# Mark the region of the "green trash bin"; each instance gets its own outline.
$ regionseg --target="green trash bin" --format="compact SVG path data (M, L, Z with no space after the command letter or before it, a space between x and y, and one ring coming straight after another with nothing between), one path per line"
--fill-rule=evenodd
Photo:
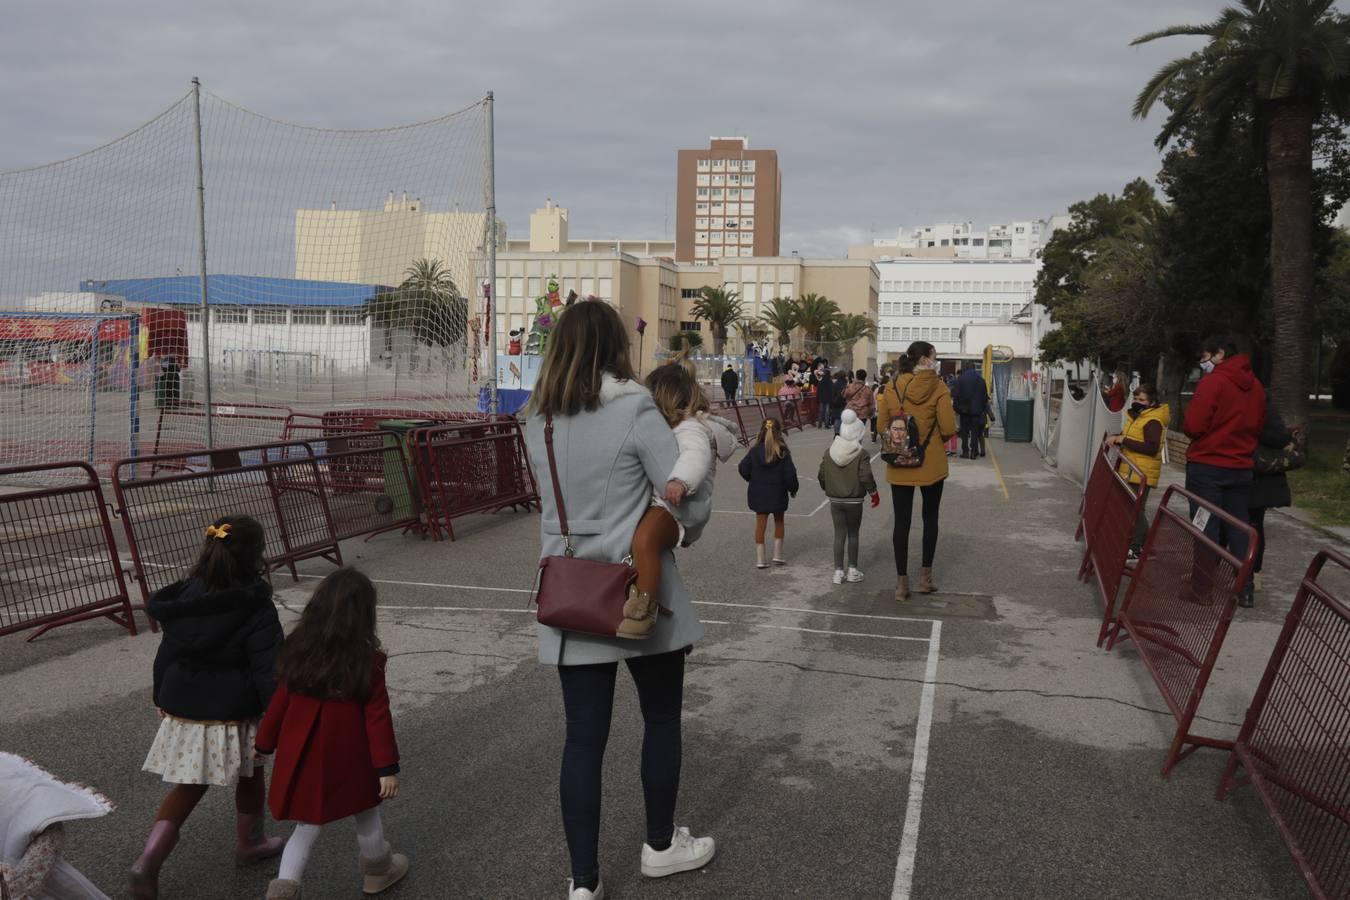
M1034 401L1028 398L1007 400L1004 426L1005 436L1005 442L1030 443L1033 438Z
M412 515L414 508L414 492L418 490L416 469L413 464L407 441L408 434L416 429L434 426L434 421L398 419L377 422L377 427L384 432L390 432L385 437L385 448L401 447L404 464L400 464L400 458L392 453L383 453L385 495L377 500L377 507L381 513L389 515L397 519Z

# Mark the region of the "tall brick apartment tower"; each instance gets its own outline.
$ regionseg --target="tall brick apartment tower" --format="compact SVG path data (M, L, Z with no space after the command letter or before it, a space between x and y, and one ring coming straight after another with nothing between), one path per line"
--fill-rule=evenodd
M780 253L781 177L776 150L751 150L745 137L714 138L707 149L678 150L676 214L676 261L710 264L725 257L777 257Z

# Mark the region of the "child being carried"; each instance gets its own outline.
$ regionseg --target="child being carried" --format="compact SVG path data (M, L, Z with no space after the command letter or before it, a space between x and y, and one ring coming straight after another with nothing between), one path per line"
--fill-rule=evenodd
M682 363L659 366L646 377L645 382L658 408L674 431L679 447L679 455L661 495L653 497L651 506L640 521L633 538L632 553L638 576L625 605L625 620L619 631L619 637L644 638L653 632L659 608L655 599L661 580L662 554L678 545L689 547L701 536L702 528L686 528L673 515L674 508L688 501L710 503L716 472L716 462L728 460L736 448L736 426L725 419L712 415L705 395L690 371Z

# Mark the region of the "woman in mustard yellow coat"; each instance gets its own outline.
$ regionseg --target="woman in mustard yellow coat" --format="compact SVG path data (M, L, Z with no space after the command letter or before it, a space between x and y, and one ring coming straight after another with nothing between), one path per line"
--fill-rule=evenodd
M879 431L889 430L892 422L903 415L914 419L923 451L923 465L906 469L887 464L886 476L891 488L895 516L893 540L898 579L895 597L898 602L910 597L908 570L908 544L916 488L921 493L923 522L922 565L918 590L922 593L936 592L932 571L939 529L939 513L945 481L949 473L944 445L958 430L950 392L939 376L936 351L932 344L919 341L912 344L898 362L898 377L877 394L876 405Z

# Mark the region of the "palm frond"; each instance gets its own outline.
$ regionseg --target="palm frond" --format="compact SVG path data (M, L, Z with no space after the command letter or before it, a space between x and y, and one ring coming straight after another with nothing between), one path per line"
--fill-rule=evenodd
M1164 91L1189 69L1199 64L1195 55L1176 59L1164 65L1150 80L1137 97L1131 115L1137 119L1145 118Z
M1129 46L1137 46L1167 37L1186 36L1215 37L1217 22L1206 25L1188 25L1174 26L1145 34L1132 40Z

